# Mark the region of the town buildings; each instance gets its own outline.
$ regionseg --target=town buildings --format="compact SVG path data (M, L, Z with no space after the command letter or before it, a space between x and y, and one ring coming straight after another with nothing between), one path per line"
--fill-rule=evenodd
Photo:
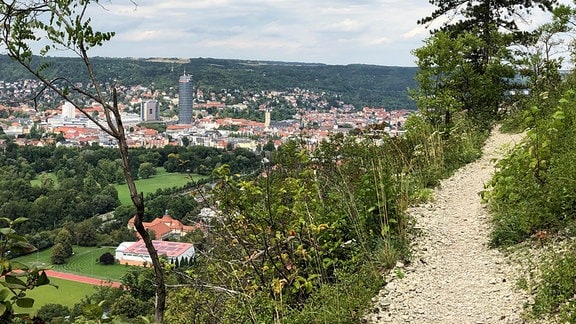
M157 100L146 100L141 103L140 114L141 120L144 121L159 121L160 119L160 115L159 104Z
M183 259L191 260L195 255L195 250L193 245L188 243L169 241L166 240L177 240L183 237L197 229L205 230L201 224L190 226L184 225L178 220L174 219L166 213L161 218L157 218L150 222L143 222L144 228L149 231L154 239L153 244L157 251L159 256L165 256L170 263L181 263ZM116 248L115 255L116 260L121 264L144 266L151 264L151 259L143 241L141 239L136 242L123 242ZM128 222L127 227L132 230L136 231L134 224L134 216Z
M194 98L190 75L185 74L180 77L178 94L139 85L128 86L117 85L121 114L129 147L151 148L169 145L199 145L218 148L240 147L256 151L272 139L277 147L285 141L295 137L306 140L313 146L335 133L346 133L354 129L363 130L371 125L380 124L389 125L384 131L393 136L402 133L402 127L410 111L406 110L392 110L376 107L357 108L339 101L335 107L330 105L325 94L297 88L287 91L274 91L244 92L238 89L224 89L210 92L197 89ZM5 105L12 102L9 106L0 106L0 122L5 133L18 138L17 145L46 145L53 142L57 134L65 138L65 142L58 142L57 145L81 146L98 143L103 146L116 146L116 141L100 129L84 115L52 97L48 97L49 102L55 102L54 107L41 109L26 105L24 99L39 87L38 81L25 80L12 83L0 82L3 90L0 95ZM102 106L94 103L86 103L83 111L103 121L105 115ZM243 112L253 109L262 121L225 116L231 111ZM272 118L279 107L296 112L289 118L278 121ZM39 128L41 133L52 134L35 140L25 140L33 127ZM149 124L164 124L165 131L155 131ZM180 104L179 117L170 110Z

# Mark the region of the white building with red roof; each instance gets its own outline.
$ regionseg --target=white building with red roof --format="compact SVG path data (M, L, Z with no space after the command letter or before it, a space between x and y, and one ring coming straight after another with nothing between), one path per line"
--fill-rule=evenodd
M182 237L191 232L197 229L202 229L200 224L191 226L187 225L183 225L179 220L174 219L166 213L161 218L157 218L150 222L143 222L144 228L150 232L153 232L156 239L163 240L169 238L178 238ZM134 224L135 215L128 222L128 228L136 231Z
M115 257L120 264L142 266L151 265L151 259L143 240L139 240L138 242L123 242L115 249ZM181 263L185 259L190 260L194 258L195 254L195 250L193 245L189 243L154 240L152 242L159 256L165 256L170 263Z

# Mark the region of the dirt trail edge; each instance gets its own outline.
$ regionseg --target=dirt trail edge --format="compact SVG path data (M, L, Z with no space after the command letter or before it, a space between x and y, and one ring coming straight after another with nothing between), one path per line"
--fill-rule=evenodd
M495 129L487 141L480 159L460 169L451 177L443 181L434 193L434 201L424 205L410 208L409 212L416 221L416 228L420 235L415 238L412 262L406 265L399 263L389 276L387 285L374 300L373 310L365 318L368 323L522 323L521 314L523 305L527 297L514 289L515 273L512 265L499 251L488 248L489 216L481 201L480 193L494 171L493 159L501 157L507 149L520 141L521 135L502 134Z

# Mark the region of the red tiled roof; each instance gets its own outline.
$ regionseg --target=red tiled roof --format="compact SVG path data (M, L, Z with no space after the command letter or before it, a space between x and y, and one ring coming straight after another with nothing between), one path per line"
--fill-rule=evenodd
M161 238L170 233L175 232L190 232L202 227L199 225L194 225L190 226L184 225L178 220L173 219L170 215L166 214L161 218L157 218L150 222L143 222L144 228L149 230L154 231L156 237ZM128 227L134 227L134 215L128 222Z
M189 243L167 241L153 240L152 242L157 251L158 255L165 255L169 257L177 257L181 255L186 251L192 247L193 245ZM147 250L143 240L138 240L140 241L134 243L124 250L124 253L132 253L140 255L148 255L148 250Z
M190 125L182 124L176 124L174 125L169 125L167 126L167 130L179 130L186 129L190 128Z

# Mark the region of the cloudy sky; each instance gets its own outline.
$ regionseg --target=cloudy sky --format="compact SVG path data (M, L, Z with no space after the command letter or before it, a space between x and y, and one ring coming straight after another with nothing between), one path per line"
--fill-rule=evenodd
M101 1L103 7L93 14L94 22L106 31L115 31L116 35L111 42L92 52L93 55L117 57L169 57L188 58L203 57L283 61L336 64L351 64L356 63L401 66L415 66L415 60L410 51L423 45L422 41L429 35L427 30L416 24L417 20L430 14L434 8L425 0L135 0L136 6L129 0Z

